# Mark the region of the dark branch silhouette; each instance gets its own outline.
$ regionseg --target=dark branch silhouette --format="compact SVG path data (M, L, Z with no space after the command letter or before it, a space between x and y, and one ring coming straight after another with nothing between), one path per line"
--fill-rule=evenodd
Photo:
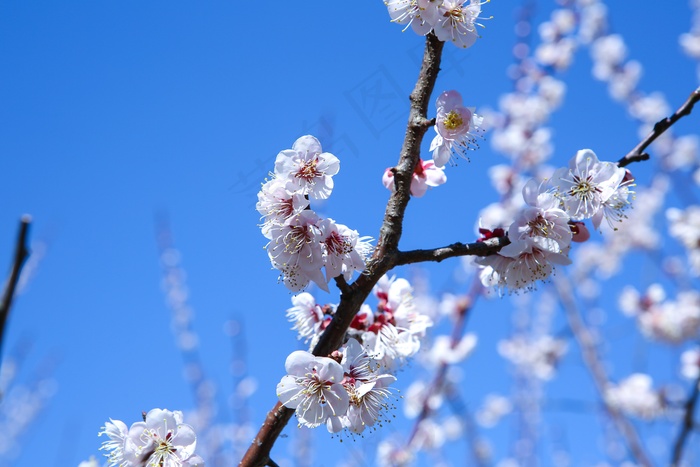
M28 240L29 227L31 222L31 217L25 214L21 219L15 249L15 253L9 276L5 285L3 295L0 304L0 351L4 340L4 334L10 310L12 305L15 292L22 268L29 255Z
M688 437L695 427L694 417L695 409L700 392L700 376L694 380L693 389L684 406L684 416L680 431L675 441L672 455L671 466L674 467L679 466L682 459L683 451Z
M651 132L632 150L618 161L619 167L624 167L634 162L644 161L649 159L649 154L645 152L646 148L652 143L675 123L683 117L690 115L694 106L700 99L700 86L692 92L688 98L675 113L668 117L661 120L655 124Z

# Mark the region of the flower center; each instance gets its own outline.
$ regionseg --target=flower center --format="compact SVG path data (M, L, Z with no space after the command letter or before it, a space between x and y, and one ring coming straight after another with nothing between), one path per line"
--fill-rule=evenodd
M310 161L304 162L296 173L295 176L296 178L300 178L310 183L315 178L322 174L317 170L318 160L319 159L315 158Z
M602 192L595 184L591 182L591 175L583 179L575 175L574 174L573 179L574 184L569 191L570 196L578 198L582 200L591 200L595 195L597 193Z
M451 130L455 130L461 127L464 123L464 122L460 114L453 110L448 113L443 120L443 124L446 129Z
M538 236L545 237L550 237L554 232L554 222L546 219L540 214L533 220L527 223L530 228L530 232L529 233L530 237Z
M336 232L332 232L324 242L327 248L329 253L337 255L347 254L352 251L352 247L345 237Z

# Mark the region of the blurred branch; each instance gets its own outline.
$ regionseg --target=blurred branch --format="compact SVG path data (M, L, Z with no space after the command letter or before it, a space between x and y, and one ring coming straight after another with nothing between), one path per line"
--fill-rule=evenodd
M453 257L473 255L474 256L488 256L497 252L506 245L510 244L510 240L505 237L495 237L479 242L464 244L459 242L443 247L432 249L426 249L414 250L403 252L398 252L395 262L396 266L421 262L426 262L431 261L440 262L445 259Z
M606 411L626 443L628 448L638 464L648 467L653 465L647 455L634 427L619 409L607 403L604 396L609 383L606 373L595 346L594 339L581 317L573 295L571 284L567 278L560 275L554 277L554 285L558 293L558 297L565 312L571 330L580 348L584 362L592 377Z
M402 235L404 214L410 198L410 186L415 168L420 158L420 150L423 137L432 124L427 117L428 106L440 68L441 57L444 44L433 33L429 33L426 38L423 60L416 84L410 96L410 107L408 123L398 163L394 169L395 191L390 195L376 247L372 256L366 263L366 269L353 284L346 286L339 282L342 294L334 317L313 350L315 356L327 356L342 344L347 330L354 317L378 280L388 271L396 265L399 241ZM243 467L261 467L270 463L270 452L277 438L295 411L288 409L278 402L268 414L264 423L239 465Z
M484 289L478 276L474 276L470 289L466 295L459 299L455 310L457 314L452 331L450 345L451 349L456 348L459 344L463 337L464 331L469 313L473 308L477 300L481 295ZM444 391L445 381L449 364L443 361L439 366L432 382L425 394L422 403L421 411L416 419L408 439L405 445L409 448L419 431L421 422L431 416L433 411L429 400ZM471 446L474 453L477 453L472 442Z
M675 123L682 118L690 114L695 104L700 101L700 86L692 92L688 98L674 114L657 122L650 133L632 150L618 161L619 167L624 167L634 162L644 161L649 159L649 154L645 152L646 148L667 130Z
M0 351L4 340L4 333L8 316L11 308L16 288L20 275L21 269L29 255L28 240L28 236L29 226L31 222L31 216L25 214L21 219L15 249L15 254L11 269L10 274L6 283L0 305Z
M695 428L694 416L695 408L700 392L700 376L695 379L692 391L685 404L683 422L679 433L674 444L671 465L673 467L679 466L681 461L685 443L692 430Z

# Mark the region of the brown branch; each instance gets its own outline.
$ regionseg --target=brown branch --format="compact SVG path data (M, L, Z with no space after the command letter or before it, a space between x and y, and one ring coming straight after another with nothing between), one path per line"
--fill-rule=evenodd
M634 427L619 409L607 403L604 396L606 390L609 385L609 381L595 346L593 337L581 318L580 313L576 305L572 290L571 284L568 279L560 275L554 278L554 284L572 332L581 350L584 362L592 377L606 411L612 420L615 426L625 441L629 450L638 464L647 467L653 466L647 454Z
M4 340L4 333L8 316L11 308L16 288L22 268L29 255L28 240L28 236L29 226L31 222L31 216L25 214L21 219L15 249L15 254L11 269L10 274L5 285L4 292L0 304L0 351Z
M683 424L674 444L671 465L673 467L679 466L681 461L684 448L688 437L695 426L694 417L695 408L700 392L700 376L695 379L693 389L685 404Z
M488 256L496 253L502 248L511 242L506 236L502 237L495 237L479 242L465 244L458 242L447 246L434 249L428 249L414 250L403 252L398 252L395 262L396 266L421 262L426 262L431 261L440 262L445 259L460 256Z
M676 122L685 116L690 115L695 104L700 101L700 87L698 87L678 109L674 114L657 122L650 133L632 150L618 161L619 167L624 167L634 162L648 160L650 156L645 151L647 147L667 130Z
M438 40L433 33L426 35L426 43L421 69L414 89L410 96L411 103L407 128L398 163L394 169L396 190L392 193L386 207L384 218L375 250L371 258L367 261L366 269L352 285L340 283L341 297L333 319L321 336L318 343L313 350L313 355L326 356L342 345L347 329L374 286L383 275L397 264L398 248L405 210L410 199L410 186L414 170L420 158L420 147L425 133L433 122L427 118L427 110L439 70L444 43ZM262 467L270 463L270 452L277 438L295 411L288 409L278 402L268 414L264 423L239 465L246 467Z

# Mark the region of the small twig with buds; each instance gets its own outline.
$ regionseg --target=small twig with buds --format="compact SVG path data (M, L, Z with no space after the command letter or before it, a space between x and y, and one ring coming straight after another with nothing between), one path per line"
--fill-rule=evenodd
M676 122L682 118L690 114L695 104L700 101L700 86L692 92L688 98L674 114L657 122L650 133L632 150L618 161L619 167L624 167L634 162L644 161L650 158L649 154L645 152L646 148L667 130Z

